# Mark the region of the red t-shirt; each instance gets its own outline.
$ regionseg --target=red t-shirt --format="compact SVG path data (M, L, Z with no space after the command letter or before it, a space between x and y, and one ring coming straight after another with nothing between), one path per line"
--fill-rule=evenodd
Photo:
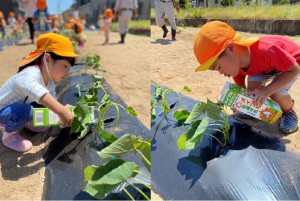
M239 74L233 78L237 85L245 87L245 79L246 75L252 75L273 74L277 72L284 72L288 70L292 65L292 64L296 62L300 65L300 46L290 39L283 36L273 35L268 36L264 36L260 37L258 41L250 46L250 55L251 53L250 64L246 71L240 68Z

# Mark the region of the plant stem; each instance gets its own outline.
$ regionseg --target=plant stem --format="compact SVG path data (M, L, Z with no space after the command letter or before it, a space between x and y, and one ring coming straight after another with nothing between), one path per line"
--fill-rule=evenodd
M134 148L134 150L138 152L149 166L151 167L151 162L144 156L140 150Z
M128 181L125 182L127 183L135 189L140 193L149 201L150 201L150 198L142 191L132 183Z
M125 193L129 196L131 200L135 201L135 200L132 196L126 189L126 188L123 187L123 184L121 188L122 188L122 191L123 189Z
M222 133L224 135L225 141L224 143L226 144L227 139L229 142L229 136L228 132L224 132L224 130L217 129L213 128L209 128L206 130L212 130Z
M209 136L213 138L219 142L222 146L222 147L226 147L225 146L219 139L214 136L210 134L204 133L204 134Z
M144 173L140 171L136 170L133 171L144 176L148 179L150 180L152 178L150 177Z
M150 186L141 180L134 177L132 177L130 178L140 183L149 189L151 189L151 186Z

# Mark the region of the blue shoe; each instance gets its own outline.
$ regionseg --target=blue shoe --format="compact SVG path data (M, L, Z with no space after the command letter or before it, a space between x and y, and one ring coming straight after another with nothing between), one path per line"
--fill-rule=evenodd
M290 110L292 111L282 113L282 117L279 128L280 131L285 134L289 134L294 132L297 131L298 127L298 118L296 112L294 110Z
M234 116L239 118L242 119L255 119L255 117L251 116L241 112L236 112L234 115Z

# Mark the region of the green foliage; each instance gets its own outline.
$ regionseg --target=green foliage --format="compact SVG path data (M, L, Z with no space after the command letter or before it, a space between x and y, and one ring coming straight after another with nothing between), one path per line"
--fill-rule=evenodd
M109 146L105 148L99 152L100 157L106 159L104 158L118 157L122 156L130 152L140 153L142 157L143 157L145 166L147 167L150 172L151 157L150 148L150 143L145 141L140 137L138 137L132 134L126 134L114 142ZM138 150L140 149L144 150L141 152ZM144 156L142 153L143 151L145 154Z
M71 128L70 133L79 133L78 138L81 139L85 137L89 130L89 127L84 118L94 112L98 113L98 117L95 121L96 125L96 133L101 139L105 140L106 147L99 152L99 155L103 158L117 158L106 163L100 166L89 166L84 170L85 176L85 180L88 182L84 190L92 196L98 199L103 199L117 187L121 187L130 198L134 200L132 196L124 187L125 184L130 185L140 193L148 200L151 200L146 194L133 183L127 180L135 180L150 189L152 187L140 180L134 177L138 174L145 176L148 180L152 179L149 176L139 171L139 167L133 162L128 162L121 159L122 156L130 152L141 155L141 160L150 172L151 166L151 157L150 138L145 142L142 137L138 137L132 134L125 134L119 140L114 133L119 119L119 108L124 109L129 114L133 116L138 116L132 106L125 108L121 105L111 101L109 95L102 85L102 77L97 75L93 75L92 83L89 88L81 84L77 85L79 97L74 112L75 116ZM113 133L109 133L105 131L104 123L105 115L109 108L115 109L116 113L115 124L114 122ZM103 91L102 96L98 100L99 92L98 94L99 89ZM81 89L84 89L85 94L81 94Z
M117 160L112 160L98 167L92 166L88 166L84 171L85 176L85 180L88 182L84 190L85 191L94 197L98 199L103 199L110 193L118 186L123 182L137 174L134 172L139 170L138 166L133 162L127 162L121 159L115 159Z
M192 7L191 6L191 2L188 0L179 0L179 2L180 8L184 9Z
M242 4L248 6L250 5L252 0L241 0Z
M184 86L183 90L188 91L186 92L191 92L192 91L189 87L185 86Z
M125 134L120 138L115 141L107 147L102 150L98 152L99 156L105 159L113 158L117 158L97 167L95 166L89 166L84 170L85 175L85 179L88 183L84 190L94 197L98 199L102 199L114 190L118 186L124 186L125 183L133 187L138 191L148 200L151 199L141 191L137 186L132 183L128 182L129 179L138 181L147 188L151 189L151 187L144 182L134 177L138 174L141 174L150 180L150 177L139 171L139 167L133 162L127 162L119 158L129 152L141 154L142 161L150 172L151 166L151 160L150 137L146 142L140 136L138 137L132 134ZM134 200L130 194L124 187L123 189L132 200Z
M269 20L278 19L300 19L300 4L295 4L291 5L287 4L281 5L279 0L278 1L277 5L253 5L248 6L242 5L238 6L218 7L212 7L204 8L200 7L196 8L189 8L184 10L182 9L176 16L177 19L184 18L200 18L219 19L223 18L230 19L234 19L238 18L245 19L271 19ZM150 16L155 17L155 10L153 9ZM265 0L261 0L260 2L265 2ZM277 3L273 0L273 2Z
M86 62L85 73L88 68L92 69L96 71L96 73L97 75L99 70L100 71L105 72L105 70L101 68L99 63L100 61L100 56L96 54L92 53L89 53L83 57L82 60Z
M221 0L221 5L224 7L232 6L233 4L233 0ZM243 1L244 0L242 0L242 1Z
M171 110L170 106L168 102L168 97L170 93L176 93L178 97L180 104L180 108L182 105L181 98L178 92L172 89L166 89L164 92L161 87L156 85L152 83L151 85L154 87L154 92L151 96L151 120L153 121L156 117L156 112L155 108L160 108L158 109L162 110L164 116Z
M191 126L186 133L182 134L177 141L178 149L194 149L201 144L204 135L208 135L217 140L224 148L229 140L229 130L230 128L228 116L224 109L222 105L214 103L208 99L207 102L208 103L200 102L196 104L191 112L180 110L174 113L174 117L176 118L179 123L189 125ZM224 135L224 140L223 142L214 136L206 132L211 130L219 132ZM205 116L202 119L201 116ZM188 115L186 114L191 113ZM185 115L178 115L183 114Z

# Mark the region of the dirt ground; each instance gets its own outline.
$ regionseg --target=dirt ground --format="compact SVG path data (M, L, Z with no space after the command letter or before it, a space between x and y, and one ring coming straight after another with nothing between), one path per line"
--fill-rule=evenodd
M192 28L180 29L181 31L177 36L177 41L174 42L170 40L170 35L167 36L167 40L162 39L162 30L156 26L151 26L151 44L152 44L150 57L153 59L151 67L152 75L151 79L158 84L174 89L189 97L200 101L204 101L208 98L213 101L217 101L220 97L220 93L226 81L234 82L232 78L228 78L216 72L209 71L197 73L193 71L199 66L193 51L193 42L195 34L198 28ZM300 131L291 134L286 136L280 133L278 129L279 120L273 125L259 121L259 120L253 122L249 121L244 121L249 124L268 135L272 135L281 138L285 145L287 150L300 154ZM298 87L300 83L299 78L295 83L290 91L291 96L295 99L295 109L300 117L300 93ZM290 38L300 45L300 37L288 37ZM183 90L184 85L192 88L192 92L187 92ZM256 34L244 33L239 33L247 38L255 35Z
M149 91L150 87L150 54L149 50L150 46L150 38L145 36L140 36L128 34L126 37L126 44L123 45L117 44L120 36L116 33L111 33L111 43L106 46L100 46L104 40L103 33L93 32L87 32L88 40L84 48L78 48L82 56L90 52L101 55L101 67L107 71L104 74L105 79L112 88L123 100L128 105L133 106L138 114L138 117L144 125L150 128L150 95ZM42 157L44 150L43 133L34 135L23 132L23 135L32 141L34 146L30 151L23 154L12 151L6 148L0 142L0 200L41 200L43 189L45 168ZM29 52L35 49L35 46L31 44L29 39L25 38L16 46L5 46L3 51L0 52L0 71L0 86L2 86L7 79L16 73L18 64Z

